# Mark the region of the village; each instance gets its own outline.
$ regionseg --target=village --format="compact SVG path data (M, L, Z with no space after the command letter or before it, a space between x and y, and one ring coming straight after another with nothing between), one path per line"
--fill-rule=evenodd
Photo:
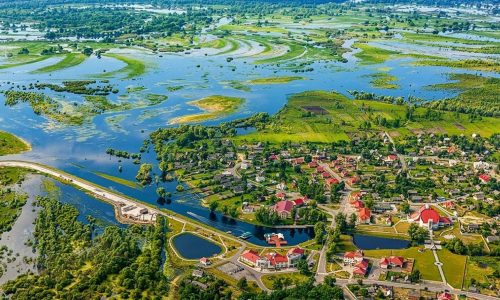
M278 147L264 143L250 144L223 140L213 147L206 147L207 164L186 162L192 153L178 156L174 167L176 174L192 188L204 194L203 203L213 211L219 211L228 216L260 225L314 227L321 223L327 233L319 245L306 244L288 248L285 239L273 237L265 249L248 249L239 255L237 262L261 274L298 272L297 261L304 260L311 270L340 278L352 278L409 283L427 279L474 291L484 290L486 286L460 280L452 283L446 280L450 270L439 261L440 251L448 251L449 245L457 242L473 253L488 253L498 248L498 165L491 160L492 146L489 141L476 136L466 137L429 136L409 137L395 143L384 134L378 134L369 138L355 140L350 143L339 142L328 147L308 143L302 144L285 143ZM399 239L417 247L418 251L395 250L393 255L388 251L365 249L352 242L352 235ZM339 213L350 229L342 231L342 241L350 238L351 246L336 246L334 253L326 254L332 230L335 229ZM421 268L426 265L436 266L435 275L425 274ZM416 226L422 229L423 235L410 233ZM493 284L493 290L498 292L498 285Z

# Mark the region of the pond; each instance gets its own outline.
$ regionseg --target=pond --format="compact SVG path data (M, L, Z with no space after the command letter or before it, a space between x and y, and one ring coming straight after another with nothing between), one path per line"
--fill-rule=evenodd
M364 250L383 249L403 249L408 247L410 243L408 240L380 237L372 236L368 235L354 234L353 239L354 244L359 248Z
M173 238L172 242L174 247L181 256L187 259L198 259L204 257L210 257L217 254L221 252L221 247L216 244L209 241L196 235L188 233L183 233Z

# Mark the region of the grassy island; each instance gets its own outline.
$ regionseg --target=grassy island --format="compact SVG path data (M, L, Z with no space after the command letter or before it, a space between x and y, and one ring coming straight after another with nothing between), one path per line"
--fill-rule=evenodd
M31 150L31 146L25 141L7 132L1 131L0 132L0 155L16 154L22 152Z
M187 103L190 105L195 106L199 108L204 111L203 113L188 115L172 119L170 123L175 124L193 122L199 122L218 118L232 113L236 111L241 107L244 102L244 98L233 97L218 95L214 95L193 101Z

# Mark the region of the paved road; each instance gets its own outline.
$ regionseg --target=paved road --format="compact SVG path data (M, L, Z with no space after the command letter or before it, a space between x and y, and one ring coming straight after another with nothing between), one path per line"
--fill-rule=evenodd
M386 132L384 132L388 139L392 145L393 150L397 156L402 165L402 171L407 171L408 168L405 160L404 156L398 153L396 149L394 141L390 135Z

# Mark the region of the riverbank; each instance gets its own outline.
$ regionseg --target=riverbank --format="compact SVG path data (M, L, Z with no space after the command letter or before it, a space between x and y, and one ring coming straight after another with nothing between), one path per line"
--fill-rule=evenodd
M32 149L30 144L25 140L21 138L10 133L4 131L0 131L0 156L5 155L14 154L18 154L24 152L31 151Z

